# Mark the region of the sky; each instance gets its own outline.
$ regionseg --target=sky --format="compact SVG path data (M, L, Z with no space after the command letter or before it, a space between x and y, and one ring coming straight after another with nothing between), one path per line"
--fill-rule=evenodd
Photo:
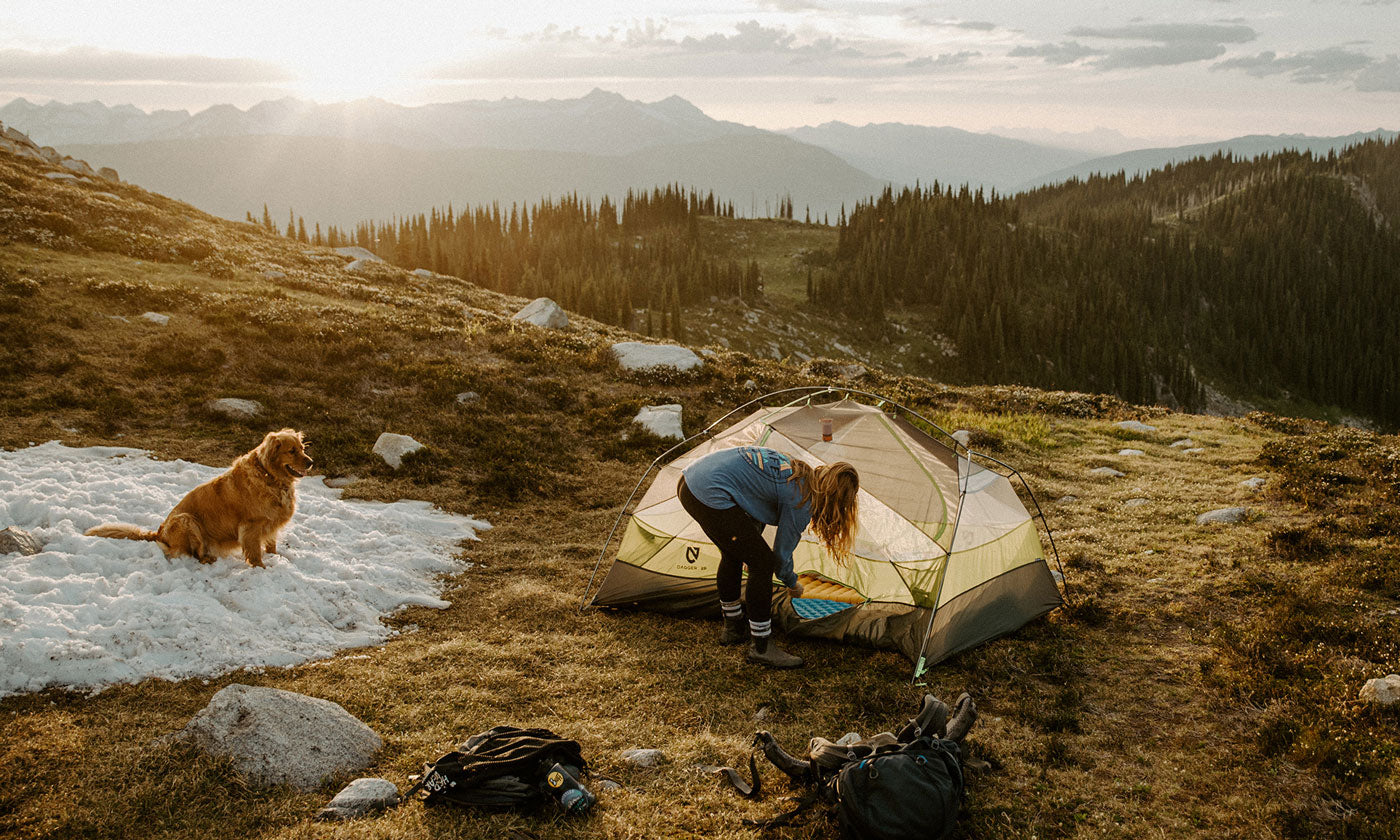
M1334 135L1400 126L1400 0L1073 0L946 2L840 2L824 0L716 0L712 2L576 2L428 0L402 4L318 0L217 2L146 0L138 4L65 0L61 13L48 4L9 2L0 5L0 99L87 101L195 111L223 102L243 107L286 96L329 102L372 96L407 105L475 99L580 97L596 87L648 102L679 94L716 118L776 129L828 122L898 122L1048 137L1104 130L1160 142L1206 140L1253 133Z

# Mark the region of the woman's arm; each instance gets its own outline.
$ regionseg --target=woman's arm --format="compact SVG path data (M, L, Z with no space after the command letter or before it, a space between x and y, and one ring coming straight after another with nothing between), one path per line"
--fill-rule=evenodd
M774 544L774 551L777 558L777 568L775 574L789 589L796 589L798 585L792 555L801 538L810 520L810 516L804 508L796 508L788 504L782 504Z

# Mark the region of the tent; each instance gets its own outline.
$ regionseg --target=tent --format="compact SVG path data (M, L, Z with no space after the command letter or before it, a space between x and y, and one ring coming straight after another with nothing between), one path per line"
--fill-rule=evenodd
M1035 522L1010 481L1020 474L995 459L974 453L922 417L877 395L846 389L793 389L753 401L749 414L663 466L633 511L614 560L590 603L595 606L636 607L684 615L715 616L718 609L714 578L720 554L681 506L675 489L683 468L711 451L746 445L768 446L814 466L843 460L853 464L860 474L859 523L853 554L845 568L834 562L809 529L794 553L794 566L805 586L804 596L793 600L776 581L774 620L787 634L826 638L900 650L916 664L916 678L929 665L1018 628L1064 603L1046 559ZM776 408L762 405L766 399L794 391L809 393ZM671 450L676 451L746 408L742 407ZM823 420L831 420L830 440L823 439ZM600 565L614 539L611 533L598 560ZM913 420L924 422L940 439L925 432ZM764 532L771 544L775 529Z

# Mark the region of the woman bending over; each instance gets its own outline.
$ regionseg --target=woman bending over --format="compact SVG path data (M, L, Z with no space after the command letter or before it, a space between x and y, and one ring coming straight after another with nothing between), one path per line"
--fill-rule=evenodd
M775 574L796 598L802 594L791 556L808 524L839 565L844 566L851 549L857 525L858 472L849 463L839 462L814 468L773 449L754 445L712 452L685 468L677 489L681 504L721 552L716 581L724 622L721 644L737 644L749 639L747 660L776 668L799 668L804 661L771 643L772 580ZM762 539L763 525L777 525L777 533L772 548ZM741 600L741 585L744 567L748 568L748 587Z

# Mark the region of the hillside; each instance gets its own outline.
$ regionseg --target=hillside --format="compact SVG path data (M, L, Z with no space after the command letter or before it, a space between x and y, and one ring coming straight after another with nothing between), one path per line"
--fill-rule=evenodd
M1074 179L1085 180L1094 175L1113 175L1124 171L1129 177L1145 174L1200 157L1227 155L1246 160L1285 151L1308 152L1315 156L1326 157L1329 152L1338 152L1369 140L1393 140L1398 132L1379 129L1371 132L1359 132L1344 136L1322 137L1303 135L1251 135L1215 142L1163 148L1140 149L1078 162L1022 181L1014 186L1018 192Z
M829 381L843 372L828 360L789 365L714 346L703 367L683 374L623 372L607 348L632 333L578 316L561 332L510 321L523 301L456 279L379 266L347 272L343 258L124 184L45 178L51 167L0 153L0 447L18 448L56 438L74 446L121 444L212 465L225 464L274 427L299 427L315 442L318 470L354 479L345 495L387 501L409 497L489 520L494 528L462 553L473 566L446 582L450 609L406 608L389 621L401 633L383 645L290 669L269 668L179 682L148 680L91 695L52 690L0 699L0 833L17 838L220 837L759 837L742 819L775 817L795 793L768 771L769 797L755 804L724 790L704 767L743 762L754 729L768 728L788 747L855 729L868 734L904 721L924 689L908 685L909 663L891 652L800 641L791 646L813 664L800 672L753 671L713 642L719 624L648 614L575 611L606 531L640 473L668 445L630 423L641 405L680 402L691 432L763 390ZM1364 680L1400 670L1400 528L1396 438L1259 414L1232 420L1132 406L1110 397L1022 388L954 387L870 367L853 381L972 435L972 446L1016 464L1044 503L1069 580L1071 607L932 669L926 689L946 698L970 690L983 711L969 748L985 766L973 773L957 837L1393 837L1400 814L1400 717L1355 699ZM468 735L498 723L544 726L579 739L598 772L622 782L587 819L431 810L412 802L379 817L333 826L308 821L338 786L310 794L250 788L223 763L161 740L230 682L279 687L338 701L386 739L367 773L398 783ZM380 431L409 433L428 446L395 472L369 451ZM209 398L256 398L267 410L257 421L229 421L202 408ZM652 771L627 767L618 755L629 747L660 747L671 762ZM1235 526L1196 526L1197 513L1243 503L1252 513ZM818 816L781 833L790 838L831 837L835 827ZM1156 427L1137 433L1113 425L1133 417ZM1116 480L1089 473L1102 465L1127 473ZM140 318L147 310L170 316L164 326Z

